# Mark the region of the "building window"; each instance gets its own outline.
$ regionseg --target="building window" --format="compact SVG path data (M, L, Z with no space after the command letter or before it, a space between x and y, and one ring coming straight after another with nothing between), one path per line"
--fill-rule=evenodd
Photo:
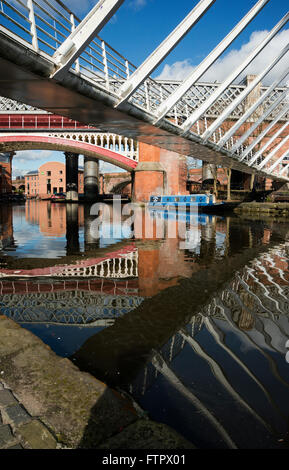
M63 179L62 178L58 181L63 182Z
M47 176L51 176L51 171L47 171Z
M63 174L63 171L61 170L58 172L61 174Z

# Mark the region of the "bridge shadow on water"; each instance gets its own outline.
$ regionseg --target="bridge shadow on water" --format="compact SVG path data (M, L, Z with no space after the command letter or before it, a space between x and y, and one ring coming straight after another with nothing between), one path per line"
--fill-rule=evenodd
M182 279L168 291L164 290L149 299L145 299L135 310L116 320L112 326L89 338L71 358L81 370L86 370L112 386L130 393L156 420L171 425L190 441L201 447L207 447L209 442L212 447L263 447L281 448L288 445L288 407L286 403L289 384L289 376L286 367L284 346L289 334L287 297L289 277L287 273L281 286L285 293L274 297L277 317L270 320L262 317L269 311L268 298L260 293L253 303L254 293L249 292L253 286L248 282L246 268L254 259L266 260L267 247L260 245L253 248L248 248L222 261L222 271L218 262L213 262L187 279ZM279 329L280 345L276 344L272 328ZM243 427L239 428L240 420L246 422L246 436ZM282 260L282 249L277 245L277 254ZM196 367L193 375L188 373L193 363ZM268 366L270 371L264 382L264 373ZM194 296L188 301L188 292L194 292ZM210 285L209 292L199 286ZM237 284L235 273L241 280ZM212 343L213 338L218 344Z

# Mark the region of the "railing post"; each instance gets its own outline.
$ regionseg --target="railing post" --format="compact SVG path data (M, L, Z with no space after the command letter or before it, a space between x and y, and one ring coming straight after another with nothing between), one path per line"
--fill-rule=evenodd
M149 94L147 80L144 83L145 91L146 103L146 107L148 111L150 109Z
M27 6L29 10L29 11L30 31L32 36L32 45L35 51L38 52L39 48L38 46L37 31L35 19L33 3L33 0L27 0Z
M125 61L126 70L127 80L129 78L130 74L128 60Z
M109 20L125 0L99 0L96 4L85 17L62 43L54 53L53 57L57 70L52 74L51 78L61 78L72 65L81 54Z
M178 125L178 119L177 106L174 106L174 116L175 124Z

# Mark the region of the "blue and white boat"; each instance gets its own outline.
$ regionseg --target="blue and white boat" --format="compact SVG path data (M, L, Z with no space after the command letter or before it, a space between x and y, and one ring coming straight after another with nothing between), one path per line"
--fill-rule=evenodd
M205 212L207 210L211 210L215 208L219 208L225 204L222 202L216 204L214 195L210 194L193 194L182 196L183 195L160 196L151 196L149 202L149 209L161 209L168 210L173 208L179 210L191 211L192 210L201 212Z

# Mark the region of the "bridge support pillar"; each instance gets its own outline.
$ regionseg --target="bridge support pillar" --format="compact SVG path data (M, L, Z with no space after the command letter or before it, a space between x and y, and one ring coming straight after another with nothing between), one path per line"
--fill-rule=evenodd
M134 202L148 202L151 195L163 195L166 177L165 176L165 172L162 166L159 162L140 162L137 166L135 170L134 176L134 180L132 192L132 198Z
M66 200L73 201L78 201L78 159L79 155L71 152L65 152L66 166Z
M99 180L99 160L88 157L84 157L84 191L85 199L91 201L95 200L99 192L99 186L98 188Z
M214 180L216 173L217 170L216 165L203 161L202 168L202 183L203 183Z
M186 157L177 153L143 143L139 143L139 162L134 172L133 191L132 197L135 202L148 202L151 195L160 195L187 194L186 187L187 172L186 165Z

